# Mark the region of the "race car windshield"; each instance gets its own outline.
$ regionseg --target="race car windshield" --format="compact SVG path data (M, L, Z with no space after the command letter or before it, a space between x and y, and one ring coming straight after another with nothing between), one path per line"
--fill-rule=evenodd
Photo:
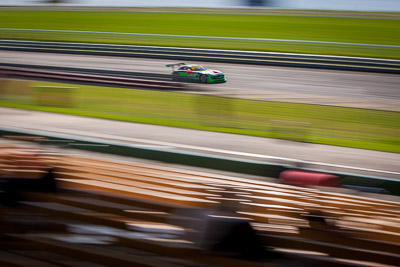
M194 71L202 71L206 70L204 67L200 66L197 66L192 68Z

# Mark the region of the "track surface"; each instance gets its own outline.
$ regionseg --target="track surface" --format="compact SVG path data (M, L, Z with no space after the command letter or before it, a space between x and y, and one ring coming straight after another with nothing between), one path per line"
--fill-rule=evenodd
M235 157L254 160L290 164L300 161L306 161L306 167L312 168L370 175L389 178L400 179L400 154L382 152L314 144L303 144L287 141L238 135L201 131L151 125L139 124L82 117L4 108L0 108L0 127L5 127L29 130L33 130L59 134L110 140L152 148L161 148L217 155L228 157Z
M400 179L399 154L312 144L301 144L285 141L253 137L156 126L60 115L0 108L0 126L4 126L105 139L152 147L169 148L202 153L213 153L218 155L285 163L301 160L309 162L307 166L312 168L336 170ZM205 63L207 67L224 71L228 78L228 84L204 85L191 84L192 91L228 96L336 105L400 110L400 75L335 71L299 69L275 67ZM91 56L67 55L0 51L0 63L7 63L49 65L67 67L137 72L169 74L170 70L164 66L171 61L161 60Z
M393 110L400 111L400 75L357 72L291 68L217 63L200 63L204 66L224 71L228 80L227 84L205 85L190 84L189 91L227 96L237 97L306 103ZM163 74L169 74L170 70L164 66L172 62L167 60L90 56L38 53L22 52L0 51L0 63L7 63L56 66L80 68L114 70L128 72L139 72Z

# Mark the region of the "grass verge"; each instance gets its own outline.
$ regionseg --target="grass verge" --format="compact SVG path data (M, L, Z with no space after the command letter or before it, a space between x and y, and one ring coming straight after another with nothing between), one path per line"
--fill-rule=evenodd
M0 94L0 106L76 115L116 120L221 132L291 140L295 141L325 144L400 153L400 112L303 104L279 102L249 100L202 95L157 91L116 88L93 86L38 82L26 83L28 82L8 82Z
M338 17L318 15L312 16L301 16L286 14L263 15L195 13L142 12L84 11L24 11L0 10L0 23L3 28L40 29L94 31L165 34L210 36L263 38L303 40L373 44L400 45L400 20L366 16L354 17ZM99 34L12 32L0 31L0 38L36 40L107 43L191 47L205 48L251 50L310 53L395 58L399 58L399 48L360 47L336 45L269 42L188 39L184 38L158 37L114 36Z

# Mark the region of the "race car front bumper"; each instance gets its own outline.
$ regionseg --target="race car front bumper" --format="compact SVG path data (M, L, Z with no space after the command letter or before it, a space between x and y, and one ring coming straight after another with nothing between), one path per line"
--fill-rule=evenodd
M209 80L206 82L211 83L223 83L227 81L225 77L225 75L210 75L207 80Z

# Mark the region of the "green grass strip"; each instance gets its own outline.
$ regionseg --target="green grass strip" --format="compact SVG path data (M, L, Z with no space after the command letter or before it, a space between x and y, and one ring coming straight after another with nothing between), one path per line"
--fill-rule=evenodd
M72 11L19 11L1 10L0 15L0 24L2 28L41 29L118 32L210 36L262 38L304 40L374 44L400 45L400 20L363 17L340 18L329 16L300 16L282 15L264 16L225 14L204 14L128 12ZM398 49L384 48L359 47L313 44L294 44L270 42L257 42L218 40L209 40L157 37L142 37L75 34L6 32L0 32L0 38L36 40L83 42L176 46L208 48L292 52L350 55L395 58L400 58Z
M133 122L230 133L314 143L342 146L400 153L400 112L292 103L249 100L202 95L157 91L78 85L37 82L32 82L30 87L29 82L9 82L0 93L0 102L1 106L100 118Z

